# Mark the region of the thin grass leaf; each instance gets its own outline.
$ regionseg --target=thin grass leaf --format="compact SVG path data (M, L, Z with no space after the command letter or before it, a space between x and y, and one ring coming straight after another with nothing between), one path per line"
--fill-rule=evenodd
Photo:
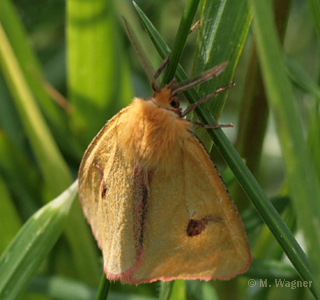
M268 199L256 180L253 176L221 129L210 129L208 132L225 160L252 202L271 231L283 249L303 280L312 282L313 278L308 261L303 251L277 212ZM170 51L168 47L152 24L139 7L135 4L136 9L142 22L151 38L156 48L163 59L167 56ZM204 106L199 106L196 111L201 120L207 124L218 124ZM195 90L190 90L185 93L188 100L193 103L200 99ZM187 80L185 73L178 64L177 75L178 81ZM311 291L315 296L316 292L311 285Z
M52 195L58 195L72 180L72 176L51 134L49 129L42 116L36 104L32 94L20 68L10 44L2 27L0 25L0 61L7 80L10 87L27 134L43 175L45 181ZM67 227L67 233L76 257L76 262L78 261L79 273L81 269L80 266L84 264L79 261L90 263L92 267L97 264L92 257L94 252L93 244L84 220L81 215L80 204L73 207L70 219L72 225ZM83 275L92 278L95 271L92 270L92 277L87 267L82 270ZM83 232L80 236L76 233L79 231Z
M23 292L29 282L61 234L65 225L72 203L77 191L77 181L69 189L35 213L22 228L0 258L0 299L8 300L13 299L17 299L19 295Z
M170 281L168 282L161 282L160 285L159 300L169 300L172 292L174 281Z
M307 248L315 278L314 278L312 291L316 297L320 290L320 259L318 253L320 246L320 241L318 230L320 223L320 188L318 179L312 163L304 136L298 108L294 96L288 77L287 77L280 44L276 34L276 30L273 21L273 16L270 2L265 0L257 1L250 0L251 7L255 18L254 29L257 42L259 57L261 65L269 103L274 114L278 134L286 168L286 173L292 199L298 219L299 225L303 232Z
M105 273L103 273L101 277L101 279L99 287L98 292L95 299L98 300L107 300L109 292L111 287L111 283L106 277Z
M62 157L56 144L53 139L49 129L42 116L35 102L35 100L22 71L7 37L1 25L0 28L0 60L3 72L10 88L27 134L36 156L46 182L53 195L59 194L72 180L71 175Z
M200 0L189 0L186 4L180 23L179 27L172 50L168 64L164 72L163 80L162 81L162 85L168 84L174 78L175 72L183 50L192 25L193 20Z
M40 167L42 175L51 195L55 196L65 189L72 181L72 176L64 160L36 103L32 93L26 81L9 42L3 29L0 24L0 61L9 86L13 95L18 110L27 135ZM94 280L97 266L96 254L92 239L82 215L80 206L78 202L71 211L69 222L71 226L67 226L66 230L71 247L74 255L78 274L90 281Z
M10 0L2 0L0 3L0 18L3 28L7 35L11 45L14 50L16 58L19 63L21 70L26 81L31 90L41 107L47 119L54 129L66 138L65 128L66 122L66 118L59 108L48 95L41 81L43 77L39 61L32 51L30 45L30 41L28 40L26 32L16 11L14 6Z

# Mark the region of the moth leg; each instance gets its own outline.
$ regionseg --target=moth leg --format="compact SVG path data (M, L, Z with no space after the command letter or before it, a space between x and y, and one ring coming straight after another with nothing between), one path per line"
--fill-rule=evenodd
M191 28L189 32L190 35L195 29L199 27L200 23L200 20L198 20Z
M205 102L205 101L223 91L227 90L231 88L236 84L232 83L230 85L220 88L217 90L213 92L196 102L187 107L182 113L181 116L183 117L190 113L191 112L199 105Z

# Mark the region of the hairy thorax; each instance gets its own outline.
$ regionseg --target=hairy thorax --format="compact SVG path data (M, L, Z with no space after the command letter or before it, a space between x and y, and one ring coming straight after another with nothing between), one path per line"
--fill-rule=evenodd
M162 169L168 171L181 152L185 138L189 135L188 130L191 124L186 120L180 117L178 113L168 107L166 107L156 98L145 99L139 98L135 98L129 107L128 113L125 119L122 120L123 124L120 128L119 137L119 144L123 152L127 158L134 163L144 168L151 169Z

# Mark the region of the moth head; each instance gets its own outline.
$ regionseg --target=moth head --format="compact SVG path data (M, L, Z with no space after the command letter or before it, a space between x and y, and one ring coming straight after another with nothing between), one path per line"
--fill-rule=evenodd
M158 107L174 111L178 113L180 110L180 103L178 98L173 94L172 90L173 84L174 86L176 82L174 81L167 85L163 88L159 90L156 90L152 98L153 101Z

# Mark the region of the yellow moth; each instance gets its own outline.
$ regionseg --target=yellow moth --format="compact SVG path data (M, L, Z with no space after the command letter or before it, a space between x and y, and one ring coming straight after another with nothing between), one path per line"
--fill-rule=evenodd
M93 140L84 154L79 171L79 196L84 212L103 254L104 270L108 279L135 284L159 280L166 281L180 278L185 279L229 279L247 270L251 261L251 254L242 222L225 186L206 150L191 130L193 123L183 117L195 107L182 112L175 94L219 74L226 64L221 64L187 85L179 85L174 81L162 89L156 87L153 82L154 94L148 99L134 98L131 104L110 119Z

